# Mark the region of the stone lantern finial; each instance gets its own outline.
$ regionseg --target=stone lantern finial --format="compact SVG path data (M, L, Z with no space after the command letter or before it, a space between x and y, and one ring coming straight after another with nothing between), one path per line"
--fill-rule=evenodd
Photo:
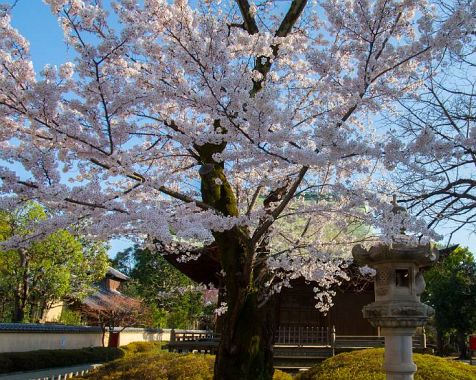
M405 207L399 206L398 206L396 193L395 195L394 193L392 197L392 202L391 202L393 206L392 211L395 214L407 214L407 210Z
M391 203L393 206L392 210L390 211L395 215L401 214L406 215L407 213L407 209L401 206L398 206L396 194L393 194ZM402 220L402 225L400 229L400 235L405 235L405 229L403 221Z

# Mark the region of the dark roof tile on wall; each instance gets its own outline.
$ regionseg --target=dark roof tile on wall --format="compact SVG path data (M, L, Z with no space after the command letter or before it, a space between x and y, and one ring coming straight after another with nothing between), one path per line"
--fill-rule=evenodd
M11 323L0 323L0 332L24 332L59 333L63 332L68 333L74 332L81 333L96 333L101 331L100 327L96 326L74 326L55 324L33 324Z

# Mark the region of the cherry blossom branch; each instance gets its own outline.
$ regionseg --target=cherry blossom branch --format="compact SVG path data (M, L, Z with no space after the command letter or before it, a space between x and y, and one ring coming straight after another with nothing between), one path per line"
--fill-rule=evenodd
M251 245L255 246L261 238L268 230L270 226L274 223L274 221L290 202L303 179L307 172L310 167L304 166L300 170L296 178L291 185L287 193L283 198L279 205L275 208L267 218L256 230L253 235L251 239Z
M250 10L251 10L249 2L246 0L237 0L237 3L239 7L242 17L244 21L244 28L251 34L255 34L259 32L259 30L253 15L251 14Z

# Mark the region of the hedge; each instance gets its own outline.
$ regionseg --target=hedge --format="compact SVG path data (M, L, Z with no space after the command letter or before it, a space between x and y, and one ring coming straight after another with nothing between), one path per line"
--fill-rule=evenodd
M155 351L160 350L163 343L159 342L136 342L119 348L99 347L76 349L42 350L23 352L0 353L0 373L5 373L19 371L27 371L50 368L71 366L83 364L96 363L102 363L114 360L126 356L141 352Z
M380 349L369 349L339 354L322 362L321 364L312 368L308 371L297 376L297 380L326 380L330 379L335 380L385 380L385 375L382 368L384 351L381 347ZM466 364L443 358L432 355L422 354L414 354L414 361L418 368L415 376L415 380L476 380L476 367L472 367Z
M213 371L215 356L202 354L185 354L171 353L163 351L159 352L152 352L139 353L122 358L104 365L94 370L83 378L89 380L129 380L133 379L148 380L211 380L213 377ZM281 371L276 370L273 380L292 380L292 376Z

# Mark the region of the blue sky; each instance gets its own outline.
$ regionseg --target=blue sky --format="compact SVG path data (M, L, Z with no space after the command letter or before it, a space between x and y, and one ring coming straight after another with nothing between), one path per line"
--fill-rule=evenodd
M12 13L12 23L30 43L30 51L36 72L40 71L46 64L59 65L67 61L72 61L74 58L74 52L65 45L62 31L58 24L57 19L51 13L49 7L44 4L41 0L19 0ZM109 256L114 257L116 253L132 245L132 242L126 239L111 239L110 244Z
M50 9L40 0L19 0L12 13L12 23L30 43L30 50L35 69L39 72L45 64L59 65L67 61L73 60L74 56L73 52L65 46L62 31L57 22L56 18L50 13ZM476 236L467 230L461 230L453 237L453 242L469 247L476 254ZM117 252L130 246L132 243L125 239L113 239L111 243L110 255L113 257ZM439 230L439 234L445 234L445 230Z

